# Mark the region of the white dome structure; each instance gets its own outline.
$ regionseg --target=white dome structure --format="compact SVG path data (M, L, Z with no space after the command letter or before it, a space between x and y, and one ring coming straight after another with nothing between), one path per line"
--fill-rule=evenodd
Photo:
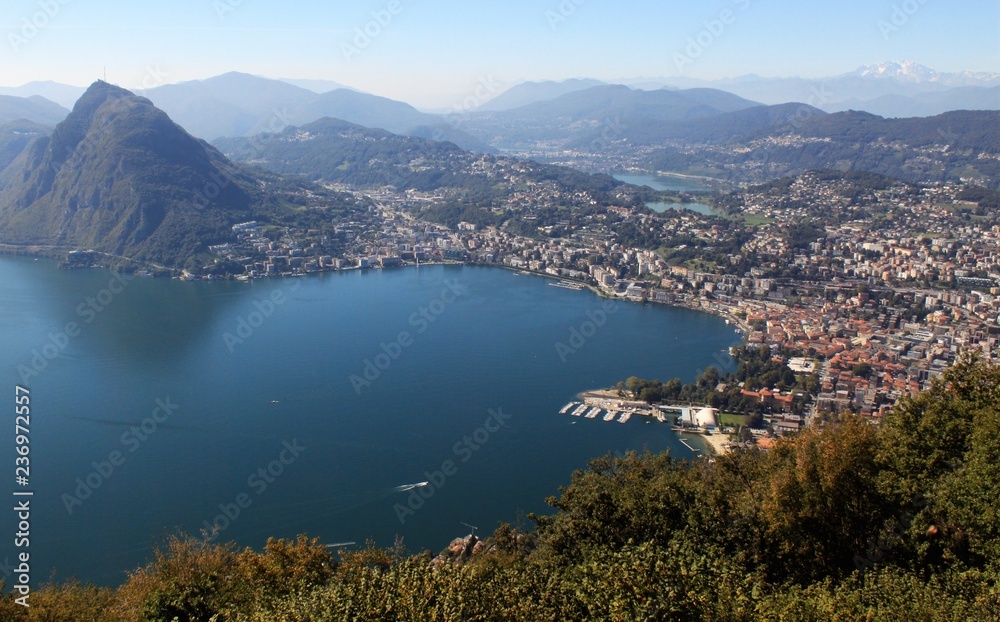
M695 422L697 426L705 428L712 428L717 426L716 418L716 409L708 407L698 410L695 416Z

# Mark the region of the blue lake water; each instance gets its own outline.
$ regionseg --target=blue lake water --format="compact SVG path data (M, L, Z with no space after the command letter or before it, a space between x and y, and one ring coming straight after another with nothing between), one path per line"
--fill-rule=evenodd
M220 539L260 548L268 538L308 533L329 543L374 541L389 546L398 534L410 550L439 550L473 524L488 535L500 521L523 522L525 513L549 511L544 501L592 458L608 452L647 449L691 456L666 426L635 418L626 424L556 414L578 391L608 386L629 376L693 379L700 370L729 360L725 350L739 339L722 320L699 312L618 302L601 322L602 301L592 294L548 286L549 281L494 268L426 266L418 269L333 273L304 278L243 283L136 279L122 283L105 271L57 271L53 262L0 256L0 371L11 395L8 422L13 422L15 384L31 389L31 545L33 582L70 576L111 586L148 559L153 542L179 530L194 534L214 522ZM13 512L0 513L0 561L15 559ZM0 441L0 460L9 466L9 491L14 491L14 425ZM426 481L431 484L411 491L406 486ZM580 329L590 337L570 341Z
M646 185L656 190L667 191L690 191L705 190L710 189L702 181L696 178L665 174L646 173L638 175L630 174L617 174L613 176L618 180L635 185Z
M650 173L639 175L618 174L613 176L618 180L635 185L644 185L659 191L694 191L710 189L698 179L694 178L664 174L654 174ZM669 210L688 209L707 216L712 213L710 206L698 203L647 203L647 207L659 213Z

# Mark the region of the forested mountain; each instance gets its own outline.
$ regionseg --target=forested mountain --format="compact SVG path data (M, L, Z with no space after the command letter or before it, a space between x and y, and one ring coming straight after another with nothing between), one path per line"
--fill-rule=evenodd
M668 121L643 120L639 122L624 120L618 123L610 139L604 130L596 130L569 143L566 148L587 150L593 146L606 144L609 151L615 150L614 141L627 141L627 145L647 147L661 145L667 142L686 143L725 144L746 136L755 134L791 123L798 123L815 116L826 116L823 111L805 104L791 103L773 106L757 106L702 118Z
M388 185L400 190L432 191L445 188L462 190L486 198L493 191L513 192L512 180L497 171L516 170L516 176L535 181L551 181L570 189L606 192L626 185L606 175L590 175L566 168L500 156L474 154L463 150L454 144L398 135L386 131L368 128L341 120L328 118L297 128L289 128L277 134L246 138L217 140L215 145L233 160L256 164L285 175L300 175L310 180L341 183L361 188L375 188Z
M0 126L0 173L35 139L49 134L52 129L24 119L10 122Z
M642 157L643 165L652 169L700 173L738 181L760 182L817 168L873 172L914 182L957 181L969 177L995 188L1000 182L1000 111L956 111L929 118L887 119L866 113L850 111L842 113L802 115L794 113L786 121L741 133L726 142L721 134L691 129L685 132L691 139L650 147ZM610 146L616 153L624 154L636 146L629 141Z
M49 135L37 136L0 175L0 243L93 249L117 256L178 266L204 251L207 245L230 239L232 224L254 218L277 218L282 210L282 180L269 180L274 191L264 192L260 178L232 164L214 148L188 134L148 100L103 82L97 82L80 98L71 114Z

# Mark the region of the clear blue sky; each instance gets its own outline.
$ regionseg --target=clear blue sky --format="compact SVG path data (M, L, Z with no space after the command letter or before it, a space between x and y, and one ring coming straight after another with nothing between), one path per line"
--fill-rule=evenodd
M683 75L710 79L748 74L819 77L844 73L866 64L888 60L913 60L940 71L1000 71L1000 2L994 0L840 0L833 2L778 0L710 0L701 2L660 0L435 0L302 0L281 3L264 0L174 0L170 2L57 0L7 0L2 19L0 85L17 85L34 80L52 80L84 86L100 76L106 65L110 81L137 88L151 67L162 77L145 80L172 82L208 77L233 70L275 77L327 79L422 106L447 106L473 93L477 82L487 77L506 86L516 81L589 77L605 79ZM678 63L676 54L688 54L689 40L700 37L704 44L690 63ZM355 29L367 27L377 36L345 53L344 45L354 45ZM732 15L717 36L706 31L705 23L719 19L725 9ZM392 7L401 8L384 27L371 14ZM45 25L35 33L22 27L31 20Z

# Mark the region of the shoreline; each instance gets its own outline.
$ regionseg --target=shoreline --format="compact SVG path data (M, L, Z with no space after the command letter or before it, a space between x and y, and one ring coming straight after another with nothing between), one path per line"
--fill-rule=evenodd
M709 435L704 435L706 446L712 454L717 456L725 454L732 450L729 448L730 434L724 434L716 431Z
M625 410L633 411L634 416L655 418L653 406L639 400L631 400L619 396L617 392L611 389L591 389L576 394L575 398L587 405L600 407L604 409ZM705 434L694 432L677 431L675 435L682 444L694 453L696 457L701 457L699 453L713 457L725 454L729 452L730 435L721 432L717 429L710 434ZM701 447L692 447L688 441L696 439Z
M293 278L331 273L355 271L418 268L422 266L475 266L501 269L528 276L536 276L556 281L564 281L576 283L582 286L579 291L587 290L604 299L641 304L647 303L701 312L728 320L743 332L740 340L744 343L750 331L749 326L742 320L726 310L705 308L698 304L676 302L663 302L647 299L635 300L624 297L612 296L598 287L582 280L498 264L492 264L452 260L439 260L417 264L411 263L391 267L371 266L364 268L357 266L299 273L284 273L254 278L241 275L235 277L214 279L199 277L195 278L175 277L169 278L190 282L201 280L230 280L248 282L260 280ZM56 248L33 245L21 247L14 245L0 244L0 255L30 257L39 257L59 261ZM156 266L121 256L122 259L150 267L157 268ZM83 269L111 269L104 266L91 266ZM99 254L110 256L104 252Z

